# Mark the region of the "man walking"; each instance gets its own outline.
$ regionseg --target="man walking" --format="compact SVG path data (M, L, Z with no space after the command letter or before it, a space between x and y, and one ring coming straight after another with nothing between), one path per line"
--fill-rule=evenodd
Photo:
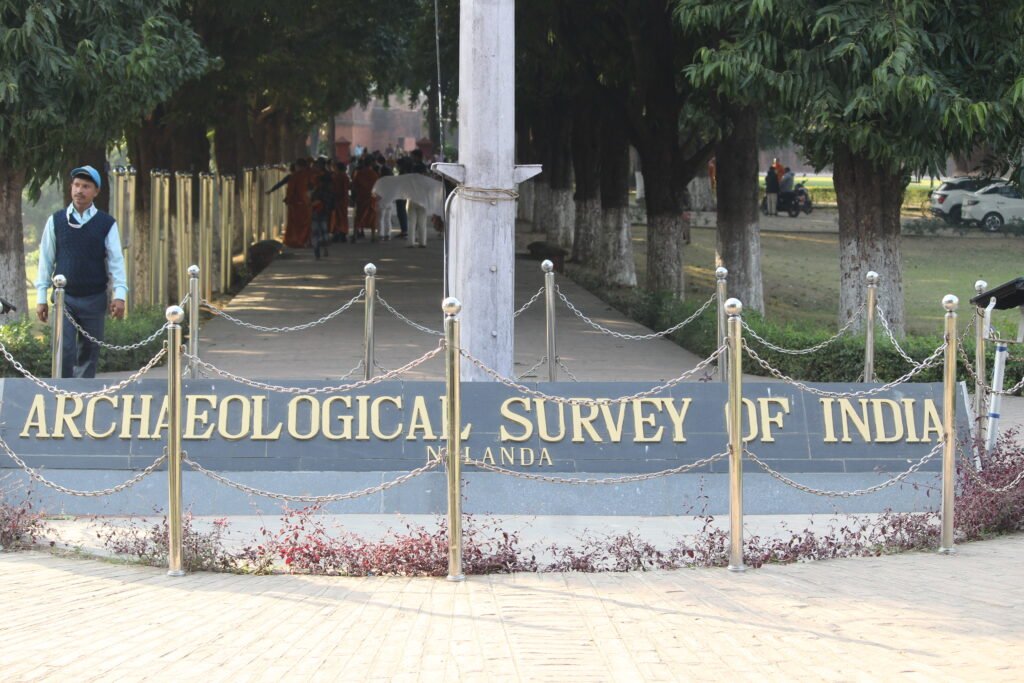
M83 330L101 342L104 338L104 320L107 309L107 281L113 281L113 299L108 310L114 318L124 318L127 289L125 268L118 228L112 216L97 209L93 203L100 190L101 178L98 170L88 165L74 169L71 173L72 204L49 217L44 228L40 248L39 267L35 286L37 290L37 316L43 323L48 321L47 291L54 275L60 274L66 277L65 306L67 311ZM75 330L73 334L64 334L61 377L90 378L95 377L100 347Z

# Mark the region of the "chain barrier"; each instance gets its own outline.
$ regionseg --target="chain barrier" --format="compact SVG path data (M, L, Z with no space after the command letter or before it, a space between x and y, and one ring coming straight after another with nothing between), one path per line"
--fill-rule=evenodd
M112 394L136 382L161 360L166 354L166 346L162 348L139 370L124 380L108 387L90 392L75 392L62 389L48 383L34 375L12 356L12 355L0 341L0 352L15 369L26 378L52 395L83 399Z
M338 379L340 380L344 380L348 379L359 370L363 368L364 363L361 359L356 365Z
M1000 487L993 486L984 480L981 472L975 470L974 466L970 461L972 457L963 452L962 448L958 448L958 454L963 464L963 468L967 473L969 477L985 491L996 494L1006 493L1020 485L1024 478L1024 469L1007 485Z
M891 328L883 309L877 307L877 316L886 335L896 351L906 362L912 366L918 365L916 361L903 349Z
M556 363L569 377L572 382L579 382L579 381L572 371L565 364L560 356L556 356Z
M924 370L938 363L941 356L948 345L944 341L929 357L899 378L881 386L858 391L844 392L836 392L819 389L808 385L784 374L758 355L752 348L744 343L744 349L749 356L773 376L804 391L821 397L838 398L851 398L875 395L891 389L908 381Z
M64 311L65 317L77 331L80 334L89 341L101 347L114 351L132 351L143 347L158 339L166 330L170 323L165 323L151 335L145 339L130 345L114 345L98 339L85 330L74 318L68 309L65 306Z
M382 492L408 481L425 473L438 465L438 460L431 460L425 465L387 482L361 490L339 494L329 494L321 496L282 494L259 489L227 478L202 466L183 453L183 461L189 465L192 469L218 482L247 494L288 502L298 502L319 504L350 500Z
M722 452L692 463L656 472L598 479L592 478L583 478L559 477L519 472L480 461L464 461L463 464L477 467L481 469L522 479L558 484L585 485L614 485L640 482L666 476L688 472L711 464L727 456L728 452Z
M1024 377L1010 388L997 390L978 377L972 362L963 347L959 345L958 349L961 361L970 378L975 382L976 386L981 386L982 390L990 394L996 394L1006 396L1015 395L1024 388Z
M167 458L166 452L158 458L150 465L126 481L113 487L99 490L85 491L68 488L47 479L18 456L14 452L2 437L0 437L0 448L32 479L44 486L68 495L80 497L99 497L116 494L129 488L157 470Z
M515 312L513 317L518 318L522 314L536 302L545 291L545 287L543 285L526 303L517 310Z
M288 387L266 383L246 378L221 369L186 352L182 354L185 359L190 361L194 359L199 366L221 377L255 389L295 395L312 395L332 393L343 393L363 388L393 379L426 362L439 354L443 351L443 340L437 347L401 367L370 379L342 385L319 387Z
M388 311L401 321L414 328L420 331L430 335L442 337L444 333L419 324L411 320L389 304L378 292L376 297L378 302Z
M935 447L907 470L883 482L864 489L849 491L839 491L818 489L801 484L772 469L769 465L744 447L744 454L768 474L777 480L793 488L809 494L826 497L850 498L870 494L882 490L902 481L911 474L915 473L937 455L941 451L945 440L939 440Z
M517 382L521 380L526 376L530 375L547 362L547 356L545 355L532 366L527 370L522 373L515 378Z
M520 393L559 404L572 405L614 405L628 402L641 398L652 396L671 388L702 371L716 361L719 356L727 350L728 344L723 344L710 356L699 363L692 369L685 372L676 378L656 387L631 395L618 398L600 398L596 399L574 398L550 395L530 388L504 377L495 370L491 368L464 349L460 349L460 353L474 365L498 382Z
M354 297L337 309L316 320L293 326L264 326L244 321L231 315L204 299L200 304L214 315L225 319L237 325L261 332L291 332L302 331L326 323L346 311L361 300L365 294L365 289L361 289Z
M556 290L560 299L575 315L592 328L602 333L618 338L631 341L644 341L667 336L686 326L702 315L712 303L716 301L718 295L713 295L690 316L681 322L665 330L642 335L622 333L614 331L597 323L587 316L568 299L556 284Z
M843 327L840 328L838 332L829 338L813 346L801 349L788 349L774 344L761 336L744 320L741 321L744 329L748 334L765 347L776 352L789 355L807 355L818 351L830 345L846 334L855 323L861 318L864 311L864 303L860 308L853 314Z

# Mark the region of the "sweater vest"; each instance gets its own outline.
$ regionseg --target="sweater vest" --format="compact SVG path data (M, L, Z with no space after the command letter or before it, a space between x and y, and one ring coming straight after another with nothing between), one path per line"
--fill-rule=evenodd
M106 260L106 238L115 221L109 214L99 211L80 227L74 228L69 225L66 209L56 212L53 216L55 243L55 274L64 275L67 281L65 290L68 295L79 297L94 295L106 291L108 280Z

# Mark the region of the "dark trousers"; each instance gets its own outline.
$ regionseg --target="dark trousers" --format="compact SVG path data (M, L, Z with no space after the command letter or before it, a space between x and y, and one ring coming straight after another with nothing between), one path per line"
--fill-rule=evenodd
M92 378L96 375L100 347L82 336L66 318L63 322L62 357L61 377L66 378ZM77 323L93 337L102 341L104 337L104 326L107 309L107 293L105 291L91 296L77 297L65 294L65 307Z
M395 202L396 212L400 226L401 235L404 236L408 234L408 219L406 207L406 200L397 200Z

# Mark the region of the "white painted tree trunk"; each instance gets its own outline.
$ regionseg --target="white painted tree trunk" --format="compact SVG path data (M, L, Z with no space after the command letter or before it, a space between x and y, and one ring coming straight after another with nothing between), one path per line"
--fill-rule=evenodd
M602 224L602 213L600 196L589 199L575 201L574 206L575 233L573 247L573 259L579 263L589 265L593 263L599 248L598 242Z
M18 310L7 315L0 314L0 323L9 322L28 313L35 308L34 296L30 302L26 296L27 289L22 214L22 193L24 185L22 172L7 168L0 164L0 223L0 295L16 306ZM29 276L34 280L36 272Z
M573 235L575 227L575 203L572 189L552 189L551 194L551 222L547 233L549 242L553 242L559 246L571 250L573 241Z
M519 185L519 198L517 208L517 220L525 224L523 229L530 232L534 231L535 192L536 180L530 180Z
M532 232L548 233L548 226L551 221L552 210L551 203L552 197L550 185L543 177L533 180L534 207Z
M705 174L697 176L691 180L687 187L690 200L690 210L706 212L715 211L717 207L716 197L711 185L709 176Z
M637 283L629 207L622 208L606 209L602 212L602 227L601 231L602 247L601 263L603 277L610 286L635 287Z

